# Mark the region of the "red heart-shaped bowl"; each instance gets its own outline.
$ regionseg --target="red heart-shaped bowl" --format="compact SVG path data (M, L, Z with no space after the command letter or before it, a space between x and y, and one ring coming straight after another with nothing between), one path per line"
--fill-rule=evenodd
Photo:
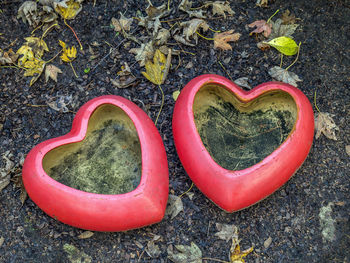
M123 231L141 227L161 221L165 212L168 195L168 168L166 155L163 143L157 129L151 119L136 105L130 101L121 97L109 95L99 97L91 100L82 106L74 118L71 131L66 135L45 141L36 146L30 151L25 160L22 173L24 185L31 199L44 211L50 216L62 222L79 228L97 231ZM70 177L64 177L65 173L80 171L79 180L86 180L87 187L89 183L86 178L92 178L93 183L99 182L100 188L97 192L83 191L66 185L55 180L48 175L54 171L60 171L58 176L71 181ZM138 174L138 180L131 190L128 184L123 193L119 192L113 195L113 183L116 190L119 180L125 180L129 174ZM115 181L105 182L105 174L114 173L104 169L108 167L115 167L116 163L120 164L121 160L125 163L120 172L125 178L118 174L113 177ZM84 173L88 160L94 160L94 164L89 168L91 172ZM134 159L139 160L140 171L137 173L137 164L133 163ZM130 153L124 158L124 152L133 152L135 148L135 157ZM115 145L117 139L121 142L121 146ZM63 165L68 166L63 170L59 168ZM103 192L109 190L108 194L98 192ZM82 162L86 166L79 166ZM130 165L131 169L127 169Z
M313 141L314 127L313 111L309 101L301 91L294 87L285 83L273 82L264 83L247 92L225 78L217 75L202 75L190 81L182 90L176 102L172 124L174 140L178 155L187 173L199 189L211 200L222 209L228 212L233 212L250 206L269 196L286 182L300 167L307 156Z

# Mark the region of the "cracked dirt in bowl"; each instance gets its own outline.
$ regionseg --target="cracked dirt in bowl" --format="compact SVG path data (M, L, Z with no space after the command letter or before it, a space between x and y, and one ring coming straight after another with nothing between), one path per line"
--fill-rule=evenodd
M61 183L76 189L88 192L102 194L120 194L129 192L135 189L139 184L141 177L141 149L139 139L135 128L132 122L122 110L112 105L105 105L98 108L90 119L87 135L83 141L62 146L55 149L46 154L43 163L45 171L54 179ZM61 153L64 157L58 157Z
M241 170L249 167L259 162L272 153L275 149L279 147L288 136L292 130L296 120L297 112L295 103L291 96L284 92L269 92L254 100L248 103L243 103L225 89L219 86L210 85L202 88L196 95L193 108L196 126L204 145L216 163L228 170Z

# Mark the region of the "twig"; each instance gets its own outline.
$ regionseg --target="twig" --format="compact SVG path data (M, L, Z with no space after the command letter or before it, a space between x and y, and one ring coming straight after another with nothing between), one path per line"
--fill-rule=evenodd
M234 82L231 76L224 66L222 64L220 61L217 61L221 67L222 67L225 72L229 77L232 82Z
M47 61L45 61L46 64L49 63L57 57L63 50L63 48L61 51L57 53L54 57Z
M316 100L317 91L315 88L314 99L314 103L316 110L320 113L321 113L317 105Z
M126 39L123 39L115 48L111 48L108 54L103 57L99 62L99 63L94 66L90 71L90 73L96 69L111 53L115 50L120 47L122 43L126 41Z
M223 263L230 263L230 262L218 259L206 257L204 258L200 258L203 260L210 260Z

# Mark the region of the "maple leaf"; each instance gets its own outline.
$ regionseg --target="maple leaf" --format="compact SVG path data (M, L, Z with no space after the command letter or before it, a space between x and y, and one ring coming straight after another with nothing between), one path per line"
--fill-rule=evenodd
M226 242L232 239L233 238L238 238L238 230L236 226L235 225L231 225L225 224L216 223L216 226L219 231L220 232L215 233L215 237L216 236L221 239L226 241Z
M55 11L59 14L65 19L70 20L70 19L74 19L78 13L82 10L82 7L79 1L69 0L64 0L60 2L54 2L54 7Z
M20 66L24 64L27 60L33 60L34 58L34 54L31 47L30 47L26 45L22 45L17 51L16 54L20 55L24 55L18 59L18 65Z
M59 44L61 45L63 52L63 53L60 57L64 62L68 62L68 63L73 61L76 57L77 53L77 51L74 45L70 48L66 48L66 43L60 40L59 39Z
M33 76L33 77L30 82L30 86L32 86L38 79L41 75L44 70L45 66L45 61L42 60L34 57L32 60L28 60L22 65L25 69L24 76Z
M287 83L296 87L297 87L297 82L302 81L298 76L298 75L292 72L286 70L280 67L276 66L275 66L271 68L268 72L271 77L279 81L281 81L285 83Z
M272 21L272 20L268 23L270 23L272 27L272 31L269 37L269 39L272 39L277 38L283 36L292 38L292 35L295 31L299 25L297 24L293 24L283 25L283 23L282 19L276 19L276 21Z
M202 263L202 253L199 247L193 242L191 242L191 246L177 245L175 245L176 249L180 252L174 253L170 246L169 246L167 250L168 254L168 258L175 263Z
M271 30L272 26L269 22L268 24L265 20L258 20L248 25L248 27L252 28L255 27L257 28L251 32L250 33L251 36L254 33L258 34L259 33L263 33L264 36L267 37L271 34Z
M49 51L48 47L46 43L42 38L34 37L27 37L25 39L26 41L25 45L31 47L35 57L40 58L42 57L45 51Z
M315 136L317 140L319 138L321 134L323 134L328 138L333 140L337 140L335 133L337 131L339 131L339 128L335 123L332 117L335 115L333 115L325 112L318 112L320 113L316 113L315 122L315 126L316 134Z
M168 202L165 214L168 216L170 216L171 219L175 218L184 208L183 209L183 204L181 198L178 196L169 194Z
M205 18L206 18L203 14L203 10L191 10L192 6L192 2L188 0L182 0L180 4L179 5L179 10L181 10L187 13L190 17Z
M51 65L46 65L45 72L45 79L47 83L49 79L50 78L56 82L57 82L57 77L58 73L62 73L62 72L59 68L55 66L50 64Z
M223 50L232 50L232 46L226 42L234 41L234 42L238 41L241 35L240 33L234 33L233 34L234 30L230 30L225 32L219 33L215 33L214 36L214 47L215 49L219 48Z
M154 54L154 50L153 41L149 41L148 43L144 44L142 43L140 48L133 48L128 51L131 53L136 54L135 58L140 64L140 66L144 66L147 60L153 59L152 58Z
M112 18L111 22L115 30L115 31L119 32L126 31L130 31L130 27L133 21L133 19L131 18L126 18L120 11L120 19Z
M243 258L253 251L253 247L250 248L243 251L241 251L239 243L240 243L240 240L238 238L238 228L234 228L234 231L232 235L232 244L230 250L230 262L233 263L244 263L245 261Z
M6 52L4 52L0 50L0 65L11 64L15 64L19 56L19 55L15 53L12 49L10 49Z
M290 14L290 11L287 9L282 15L282 22L283 20L282 24L295 24L296 20L296 18L294 14Z
M179 30L180 27L183 31L183 34L181 35L178 34L174 36L174 39L182 43L187 45L194 46L191 42L190 38L194 39L196 45L198 42L198 37L196 33L201 27L205 33L209 28L209 25L202 19L197 19L197 18L189 21L183 22L179 24L179 28L174 31L176 34L176 30Z
M225 19L226 17L225 11L226 12L231 15L235 14L235 12L231 9L229 1L217 1L213 2L206 2L206 4L212 5L212 11L213 15L220 15L224 16Z
M161 85L163 80L164 71L166 62L166 58L164 54L159 50L157 49L155 52L153 59L153 63L149 60L145 63L146 72L142 72L142 73L148 80L157 85Z
M38 24L37 19L38 16L37 3L33 1L25 1L19 8L17 18L21 18L24 23L28 22L29 25L31 26L31 25L35 26Z

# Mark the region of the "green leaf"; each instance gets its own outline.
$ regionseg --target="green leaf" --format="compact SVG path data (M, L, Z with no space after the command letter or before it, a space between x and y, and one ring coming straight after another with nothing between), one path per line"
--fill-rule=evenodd
M270 41L266 43L275 48L280 52L285 55L290 56L295 55L298 51L298 46L294 40L288 37L283 36L270 40L272 41Z

